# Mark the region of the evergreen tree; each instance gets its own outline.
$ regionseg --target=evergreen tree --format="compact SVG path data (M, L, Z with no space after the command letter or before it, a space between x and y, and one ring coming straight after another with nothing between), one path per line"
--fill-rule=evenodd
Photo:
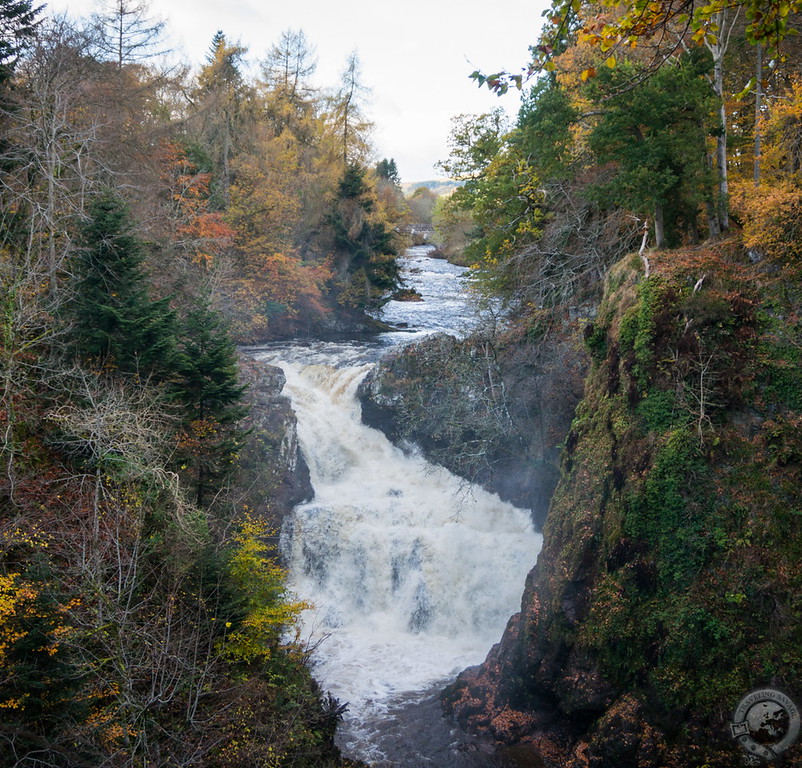
M702 76L709 65L706 57L695 52L662 67L646 81L628 91L621 88L638 69L625 62L614 70L605 68L589 86L589 91L606 105L599 122L589 135L588 144L600 163L615 163L617 170L614 179L598 191L604 198L641 215L653 217L656 247L677 246L684 235L696 238L700 205L714 197L714 184L707 162L706 140L710 134L711 94Z
M395 258L397 252L393 233L377 213L375 197L365 178L366 172L362 166L349 163L338 185L335 209L329 220L333 227L337 254L337 267L343 288L339 297L342 304L363 308L375 308L384 303L386 296L398 286L399 273Z
M194 488L198 505L202 506L205 502L207 491L223 478L233 465L233 457L244 435L238 424L248 410L241 403L245 387L239 385L235 348L219 314L212 308L207 295L200 295L182 322L181 350L176 377L171 387L176 401L183 406L183 433L179 448L182 467L187 473Z
M252 92L241 72L241 62L248 49L238 45L230 45L221 30L214 35L206 61L199 73L193 100L197 104L200 123L200 131L204 146L214 160L221 199L217 202L224 208L229 202L229 191L232 175L231 165L244 119L247 104Z
M396 162L393 158L388 159L384 158L376 164L375 168L377 176L381 179L385 179L395 185L400 185L400 181L401 181Z
M43 8L34 8L31 0L0 0L0 171L7 172L17 163L9 155L10 142L7 137L9 118L15 107L11 97L12 80L19 56L30 44L34 37L39 23L36 18Z
M167 298L153 301L150 297L143 262L143 245L131 231L132 223L125 202L112 193L105 193L93 201L81 235L79 255L76 266L77 280L76 292L70 307L73 323L71 333L74 351L80 356L103 365L110 365L122 372L154 376L158 381L167 379L176 366L175 317Z
M38 23L37 18L43 7L34 8L32 0L0 0L0 88L4 88L12 76L19 56L34 36Z

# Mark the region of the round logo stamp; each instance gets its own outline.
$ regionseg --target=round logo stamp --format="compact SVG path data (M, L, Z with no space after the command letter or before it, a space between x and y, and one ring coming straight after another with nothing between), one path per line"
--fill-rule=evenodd
M748 764L755 765L762 761L771 762L796 742L800 729L800 714L798 708L790 698L781 692L773 689L760 689L747 694L740 702L735 710L730 728L733 736L751 759Z

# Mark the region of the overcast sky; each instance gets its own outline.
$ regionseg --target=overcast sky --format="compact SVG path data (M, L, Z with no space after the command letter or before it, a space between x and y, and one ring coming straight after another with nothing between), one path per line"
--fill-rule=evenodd
M216 31L221 29L229 40L248 47L250 60L260 59L285 29L302 29L318 56L317 85L328 87L337 85L348 55L355 49L361 62L363 84L370 88L366 112L376 125L373 137L378 157L394 157L405 183L439 177L433 163L447 157L447 139L454 115L481 113L500 105L513 115L518 107L517 93L500 98L478 87L468 77L475 68L489 73L503 69L518 70L528 62L528 46L535 41L546 0L416 0L385 2L378 0L226 0L150 0L152 13L166 22L170 42L193 64L202 63ZM50 0L47 5L50 12L67 12L72 16L86 16L96 9L98 0Z

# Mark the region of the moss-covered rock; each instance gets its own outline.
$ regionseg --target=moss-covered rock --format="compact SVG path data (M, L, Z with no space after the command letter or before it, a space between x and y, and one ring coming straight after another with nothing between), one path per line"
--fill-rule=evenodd
M464 673L445 693L446 707L467 727L532 746L548 766L735 766L741 751L729 734L729 720L742 695L758 687L777 687L799 703L802 699L802 501L800 497L800 375L799 274L790 265L770 274L750 262L736 240L712 248L652 255L651 277L643 279L638 258L625 260L612 270L596 323L585 333L594 361L563 455L562 474L545 523L543 551L526 584L521 610L483 665ZM492 726L501 713L530 724L508 735ZM802 764L799 746L785 753L785 765Z
M559 475L559 446L570 426L573 411L581 395L581 384L587 361L575 324L532 338L524 334L475 335L462 341L441 333L390 354L369 374L359 387L363 422L385 432L392 441L416 443L429 459L444 466L454 473L499 494L500 498L532 511L536 523L541 526Z

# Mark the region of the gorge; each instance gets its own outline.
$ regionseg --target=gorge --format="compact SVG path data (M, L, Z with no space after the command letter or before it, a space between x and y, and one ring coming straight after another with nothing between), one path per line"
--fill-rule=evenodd
M782 278L771 265L750 262L737 243L694 254L651 255L652 274L646 279L638 256L623 260L609 272L606 295L593 322L582 322L585 347L592 360L584 392L563 448L559 481L545 525L544 551L533 570L540 540L522 532L520 515L498 502L482 511L483 493L471 491L473 508L454 486L434 503L435 517L424 514L443 478L442 470L424 470L425 501L408 485L421 458L410 446L405 454L360 424L354 392L387 346L314 344L282 364L299 414L299 429L321 497L299 507L285 534L297 590L324 608L313 618L321 635L317 673L322 683L353 703L353 719L340 736L345 750L379 765L423 765L435 754L439 765L518 764L651 768L701 764L726 766L738 761L741 749L727 734L728 711L756 684L794 691L791 654L799 624L782 618L795 613L797 518L792 510L798 437L791 426L798 390L797 369L781 362L792 353L781 326L754 310L763 304L781 305ZM435 693L459 667L474 664L499 637L483 663L463 671L445 692L446 709L467 731L519 751L492 755L441 720ZM341 443L352 428L370 436L355 459ZM383 388L384 403L398 407L410 391ZM303 437L305 419L325 414L327 424ZM347 426L330 419L343 406L351 412ZM304 402L325 381L326 401ZM414 346L392 352L390 360L416 353ZM718 372L699 377L701 358ZM700 268L707 275L703 291L696 287ZM444 347L458 355L461 342L453 340ZM435 336L421 342L424 349L440 343ZM670 360L659 356L664 349L678 350ZM393 469L384 477L373 461ZM430 577L435 559L445 569ZM456 520L472 532L457 535ZM766 352L757 360L751 352L757 345ZM341 481L355 467L359 478ZM365 508L383 510L371 519ZM262 355L289 357L286 350ZM480 624L488 632L465 631ZM439 632L457 642L437 640Z
M533 529L530 514L426 461L416 450L401 451L379 432L361 424L357 386L382 354L399 343L437 331L458 332L472 320L467 291L458 278L463 269L427 256L428 247L412 248L402 260L408 281L424 296L422 303L391 302L382 319L406 324L405 332L387 333L379 341L315 342L249 350L254 359L281 367L298 421L299 442L310 471L314 498L298 506L284 524L283 540L294 592L314 606L303 618L303 631L308 643L315 646L314 673L322 685L348 706L340 737L345 753L379 766L431 759L435 752L440 765L481 765L482 754L466 755L465 737L457 737L427 702L463 667L480 662L518 605L521 585L539 550L541 537ZM427 712L424 731L416 736L411 730L421 711Z

